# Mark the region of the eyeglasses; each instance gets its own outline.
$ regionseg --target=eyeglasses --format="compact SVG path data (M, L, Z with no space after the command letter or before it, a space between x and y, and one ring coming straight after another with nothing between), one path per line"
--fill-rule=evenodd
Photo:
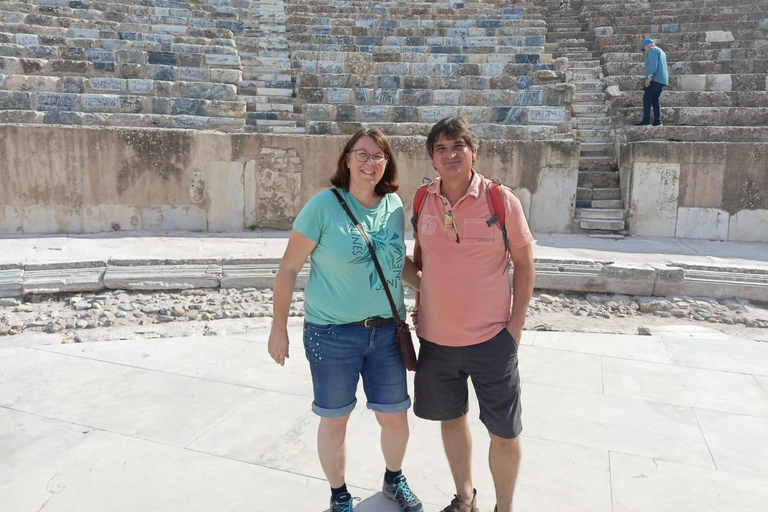
M388 157L383 154L379 153L380 154L370 155L367 151L360 149L356 150L351 150L348 154L354 154L357 161L363 163L367 162L369 157L375 165L382 165L388 161Z

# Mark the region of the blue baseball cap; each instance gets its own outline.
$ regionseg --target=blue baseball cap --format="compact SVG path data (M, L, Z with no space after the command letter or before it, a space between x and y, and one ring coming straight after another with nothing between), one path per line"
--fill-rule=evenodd
M641 49L643 49L644 51L645 46L649 44L653 44L654 42L652 39L648 38L649 39L645 39L642 43Z

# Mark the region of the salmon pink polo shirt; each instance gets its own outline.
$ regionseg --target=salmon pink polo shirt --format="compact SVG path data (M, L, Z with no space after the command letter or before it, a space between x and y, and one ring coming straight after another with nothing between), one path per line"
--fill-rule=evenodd
M422 253L422 267L421 294L417 330L418 336L435 344L454 347L474 345L487 341L499 333L510 319L512 292L508 274L505 269L507 263L501 230L495 222L489 227L487 222L491 217L489 189L491 181L474 171L467 193L453 207L441 193L441 180L437 179L429 186L418 220L418 230L414 234L420 244ZM503 195L506 211L505 223L511 250L521 248L534 241L523 212L521 203L514 193L506 188Z

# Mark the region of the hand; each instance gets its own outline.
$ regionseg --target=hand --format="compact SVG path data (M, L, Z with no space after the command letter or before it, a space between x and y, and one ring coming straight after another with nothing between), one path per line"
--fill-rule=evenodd
M283 366L285 362L285 359L289 357L289 342L288 335L286 330L277 330L273 329L270 333L268 344L268 353L277 364Z
M416 327L418 324L418 316L419 308L414 308L411 313L411 318L413 326Z
M649 77L648 77L645 82L645 88L651 87L650 86L651 82L651 78Z
M522 336L522 326L518 327L514 326L510 326L508 323L506 327L509 332L518 346L520 345Z

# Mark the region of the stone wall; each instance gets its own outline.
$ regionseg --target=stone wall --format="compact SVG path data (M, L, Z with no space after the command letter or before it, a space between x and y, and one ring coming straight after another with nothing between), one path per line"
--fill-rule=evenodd
M227 134L207 131L14 125L2 125L0 135L0 233L91 233L121 231L188 231L237 232L251 227L288 229L301 206L320 189L327 186L347 137L257 134ZM572 223L578 171L578 144L566 141L522 141L492 140L481 145L477 170L490 177L497 177L517 190L534 231L569 232ZM424 137L390 137L400 165L400 195L408 206L413 193L425 176L434 176L424 145Z
M621 146L621 172L622 194L628 207L629 231L631 235L708 239L747 242L768 242L768 143L706 143L634 142Z

